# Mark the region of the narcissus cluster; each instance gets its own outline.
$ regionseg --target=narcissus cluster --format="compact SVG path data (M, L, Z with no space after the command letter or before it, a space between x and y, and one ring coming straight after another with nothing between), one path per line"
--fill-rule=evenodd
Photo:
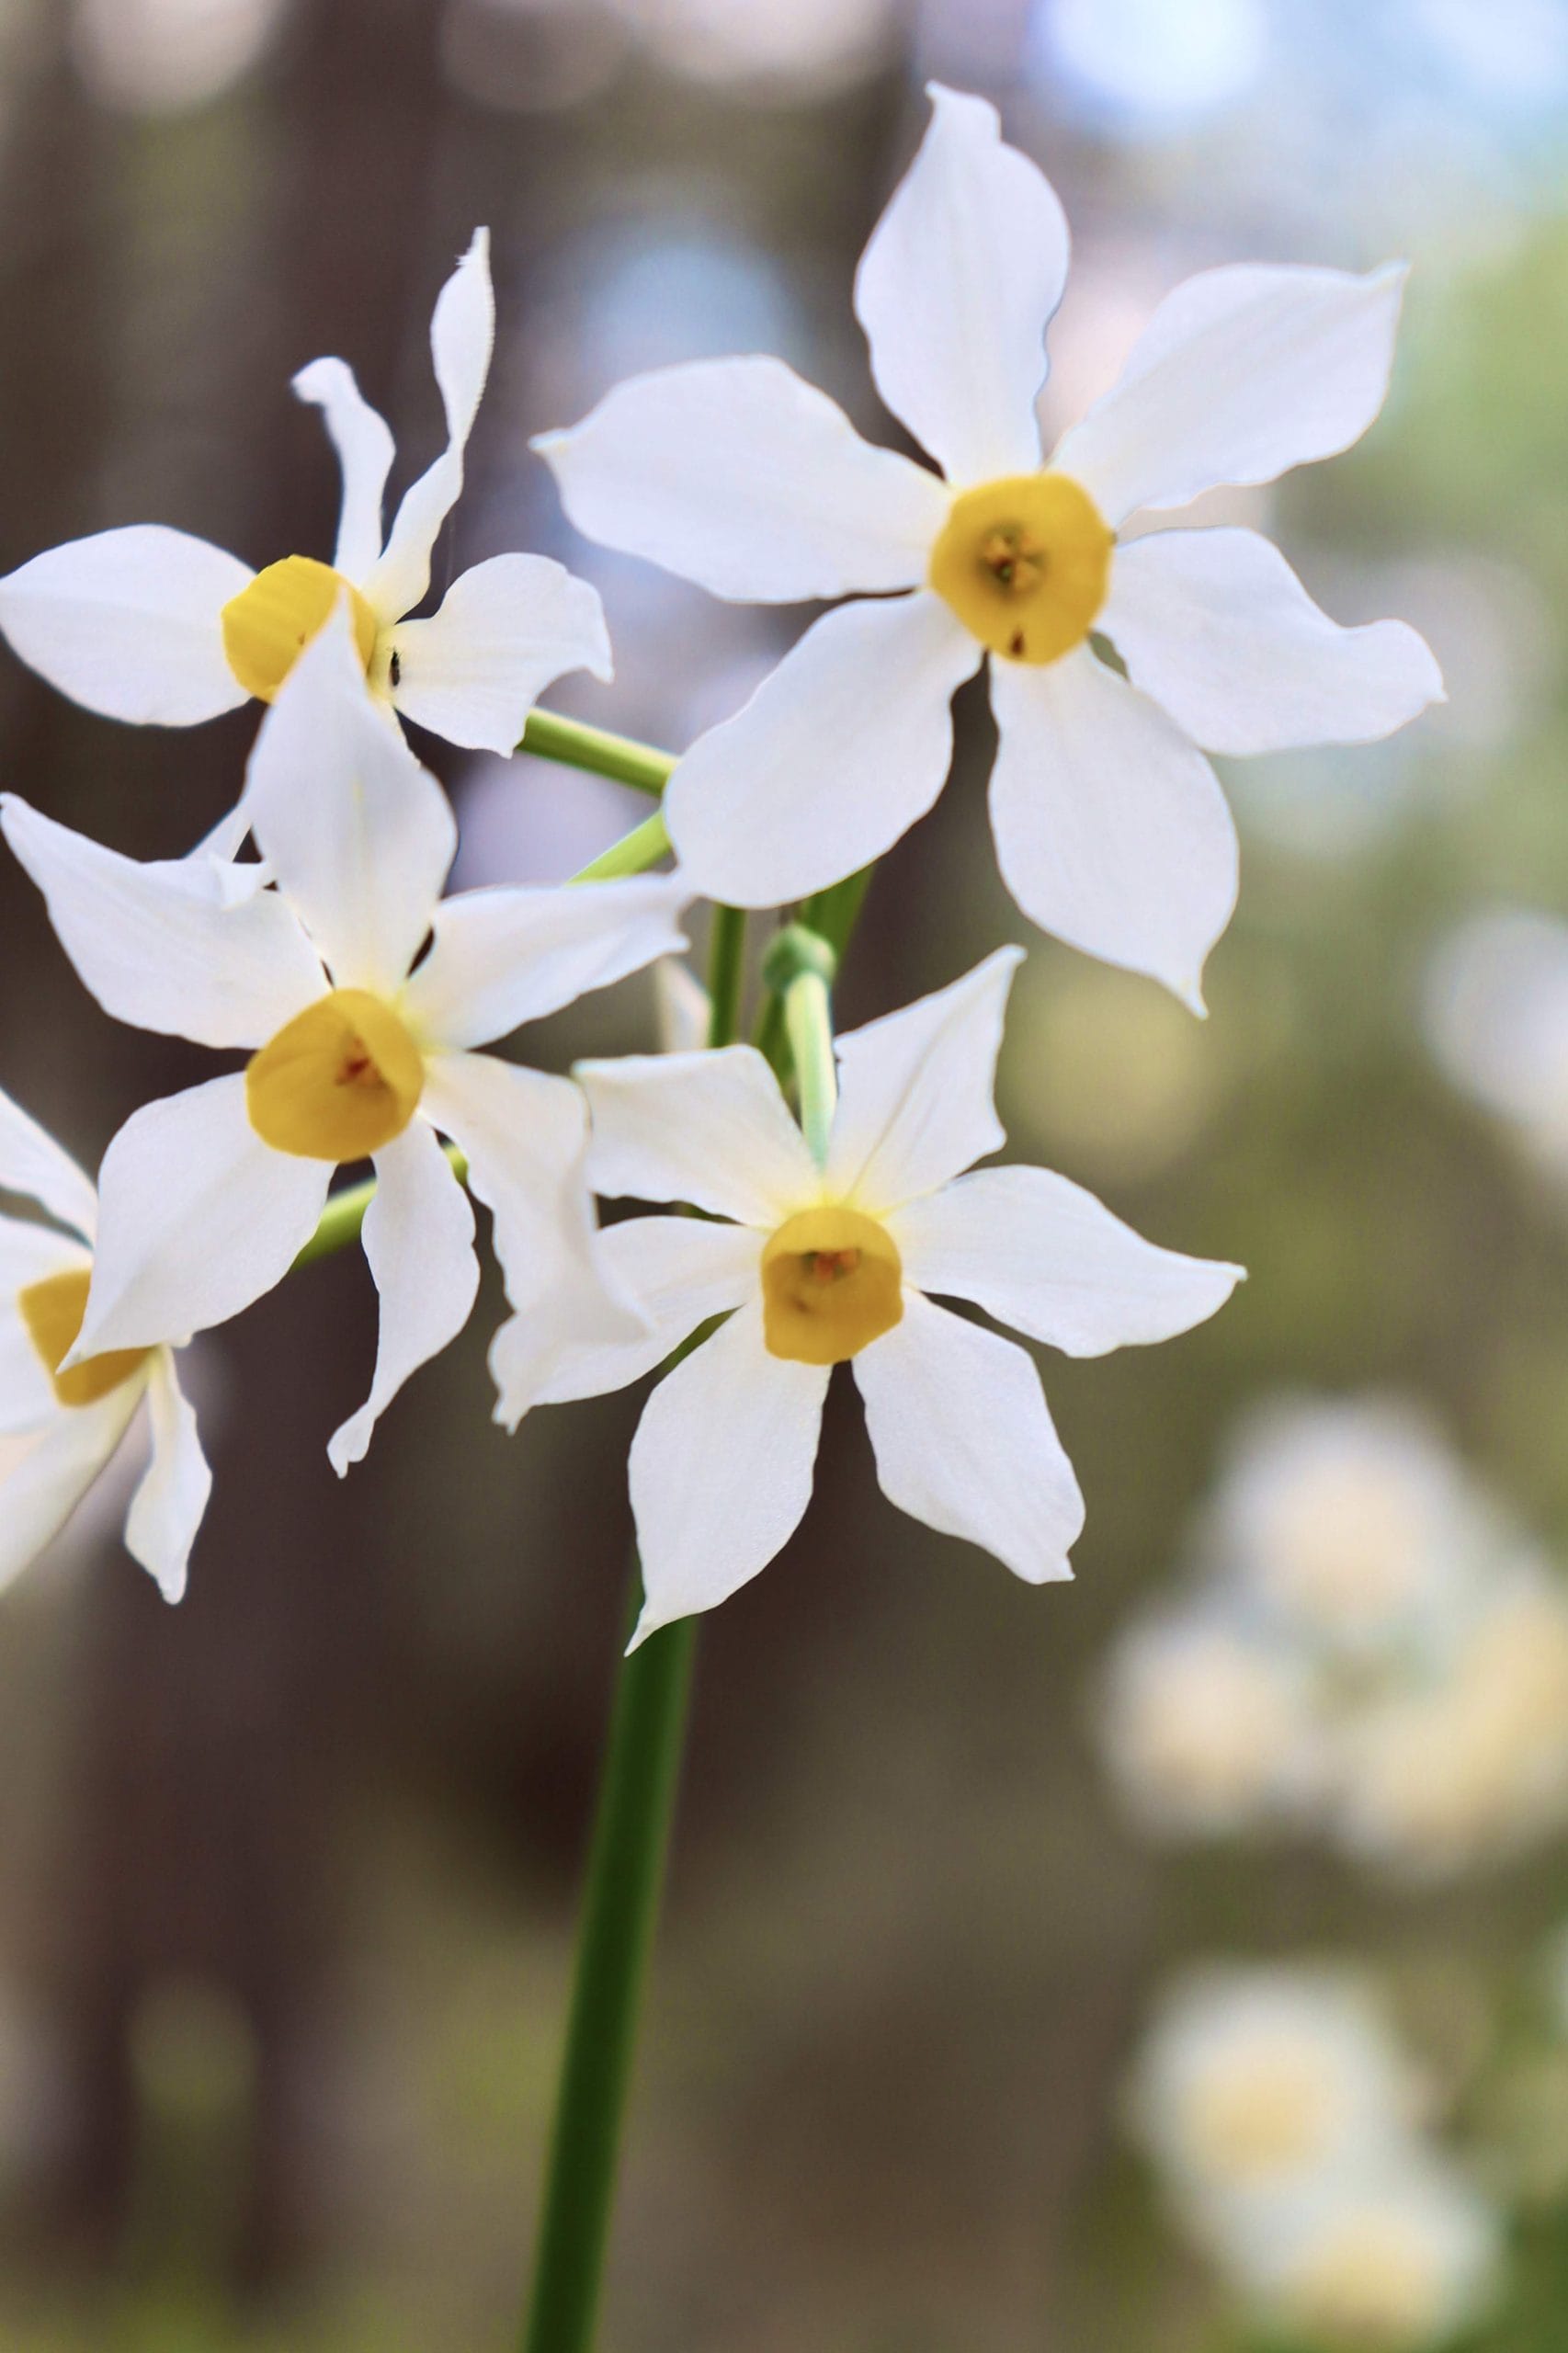
M829 989L864 870L932 803L949 767L953 691L985 664L1000 734L991 809L1002 868L1024 913L1080 949L1160 979L1190 1003L1236 892L1235 835L1205 754L1366 740L1397 727L1442 692L1430 654L1402 622L1337 629L1268 543L1247 530L1129 529L1217 483L1256 483L1346 447L1375 417L1388 381L1403 273L1237 266L1190 280L1157 309L1116 388L1049 454L1034 417L1068 246L1058 199L983 100L936 88L930 130L863 256L854 294L880 392L932 462L863 442L835 405L768 356L701 363L621 384L576 428L538 439L585 532L736 598L835 601L740 713L691 745L608 880L442 895L458 835L447 797L402 737L399 714L454 744L510 753L542 688L573 668L612 674L598 597L553 562L519 552L476 565L426 615L435 539L457 500L494 331L487 235L480 230L437 301L430 339L449 441L382 527L392 439L340 358L312 361L293 390L321 409L343 465L343 512L332 560L285 550L259 573L183 532L136 523L41 553L0 583L0 626L16 653L77 701L115 719L187 725L256 699L266 708L232 816L186 858L142 864L69 831L42 808L48 780L16 779L0 820L82 980L114 1017L247 1059L132 1117L107 1146L97 1191L17 1111L0 1122L0 1181L38 1199L51 1223L5 1222L6 1427L41 1433L7 1483L6 1569L44 1543L146 1398L154 1448L127 1541L176 1596L208 1484L170 1350L249 1307L308 1252L359 1229L381 1303L371 1392L329 1444L342 1472L406 1380L464 1326L477 1292L472 1197L487 1208L509 1308L491 1352L500 1420L665 1370L630 1456L645 1597L637 1636L722 1600L778 1554L805 1511L833 1367L852 1369L887 1497L1037 1583L1064 1576L1084 1507L1028 1350L983 1320L1082 1357L1181 1333L1219 1308L1241 1270L1146 1243L1064 1176L985 1162L1004 1142L992 1095L1016 949L835 1041ZM544 1074L498 1050L522 1026L677 951L696 898L714 900L715 971L707 1045ZM742 909L787 908L814 892L795 958L768 962L759 1046L735 1042ZM596 1194L664 1206L599 1231ZM332 1195L334 1172L369 1162L374 1190ZM605 740L580 730L573 758L593 767Z

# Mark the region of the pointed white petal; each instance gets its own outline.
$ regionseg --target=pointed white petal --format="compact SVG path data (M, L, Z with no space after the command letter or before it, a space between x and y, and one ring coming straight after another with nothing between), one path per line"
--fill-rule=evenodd
M84 1238L90 1239L96 1228L97 1204L95 1188L86 1175L39 1124L4 1092L0 1092L0 1191L20 1194L33 1199Z
M562 1351L578 1346L618 1345L642 1335L646 1319L619 1282L598 1233L586 1176L587 1118L585 1098L573 1083L484 1055L460 1053L435 1057L429 1064L423 1109L465 1152L472 1191L492 1212L494 1244L514 1313L497 1333L489 1358L498 1392L496 1417L513 1428L538 1398Z
M1244 1271L1236 1266L1193 1257L1152 1245L1113 1215L1094 1195L1056 1173L1028 1165L979 1170L904 1208L889 1222L902 1256L906 1281L923 1290L953 1295L977 1304L998 1320L1077 1357L1096 1356L1124 1346L1164 1340L1205 1320L1221 1306Z
M944 525L949 499L940 482L905 458L864 442L836 404L775 358L752 356L693 362L653 371L618 385L577 427L540 436L532 444L551 465L568 517L590 540L648 559L727 599L785 603L912 587L925 579L932 544Z
M62 1273L91 1265L86 1251L49 1226L0 1216L0 1432L11 1435L40 1429L60 1410L49 1372L20 1313L19 1294L29 1286Z
M698 739L671 775L664 803L672 841L690 887L722 903L751 907L773 906L840 881L888 849L934 803L947 778L952 751L951 696L979 666L983 652L934 592L845 605L814 622L737 714Z
M1113 526L1137 507L1182 506L1218 484L1260 484L1293 467L1339 452L1358 439L1377 416L1386 394L1406 269L1395 264L1361 275L1300 266L1233 265L1200 273L1179 285L1157 306L1116 384L1065 438L1051 462L1083 482Z
M658 1384L644 1410L630 1454L630 1479L645 1596L632 1646L661 1626L719 1604L767 1566L795 1531L810 1498L829 1370L774 1358L764 1347L760 1298L744 1306Z
M1226 528L1151 532L1118 549L1108 599L1097 624L1112 639L1134 685L1156 700L1191 739L1216 753L1244 756L1307 745L1369 742L1390 734L1443 695L1441 676L1427 646L1411 627L1394 619L1342 629L1319 609L1277 548L1251 529Z
M494 334L494 308L489 262L488 231L481 227L438 297L432 320L431 341L435 373L443 400L449 446L405 492L381 559L358 585L383 621L398 620L421 600L429 585L431 552L437 535L461 491L466 445L487 377Z
M1083 1528L1084 1508L1075 1476L1055 1433L1034 1363L1020 1347L939 1308L906 1287L903 1321L853 1358L881 1488L892 1503L936 1529L981 1545L1029 1584L1070 1577L1067 1551Z
M932 84L933 116L917 155L871 236L856 276L855 309L869 342L873 375L883 400L957 484L1034 471L1041 449L1033 404L1047 374L1044 332L1062 296L1069 259L1068 224L1051 186L1034 164L1001 141L997 111L988 101Z
M292 379L292 390L301 400L319 407L340 460L343 487L339 527L333 562L335 569L357 585L366 578L381 555L382 499L394 454L392 437L382 416L364 400L351 369L339 358L322 358L302 368Z
M459 894L442 903L434 917L434 944L410 982L403 999L405 1015L426 1037L449 1047L482 1045L686 946L679 920L692 892L680 877L653 875L574 887L491 886Z
M150 1361L147 1383L151 1447L149 1464L132 1499L123 1535L128 1551L154 1578L165 1601L176 1604L184 1595L190 1552L210 1496L211 1474L201 1448L194 1410L181 1390L172 1351L161 1347Z
M456 824L445 795L368 691L344 610L338 612L301 654L263 722L251 757L245 796L256 846L332 973L333 983L389 995L400 987L427 932L456 845Z
M45 899L55 932L82 979L108 1012L131 1025L218 1048L256 1048L324 991L322 967L287 904L262 887L259 869L226 868L204 858L139 863L76 834L9 794L0 797L0 830Z
M63 544L31 560L0 582L0 626L19 658L77 702L108 717L140 723L188 724L205 721L250 699L223 654L222 607L245 588L254 574L237 559L197 538L159 526L132 526Z
M763 1056L750 1045L733 1045L714 1051L583 1062L574 1072L588 1099L594 1123L588 1174L597 1193L654 1201L686 1201L712 1213L767 1231L822 1195L822 1176Z
M825 1182L834 1198L854 1196L876 1213L933 1190L1006 1142L992 1097L1008 992L1024 951L1015 946L998 949L957 982L837 1040L840 1092L828 1148Z
M400 622L389 641L398 674L392 699L406 717L455 745L510 755L519 744L528 711L547 685L566 673L583 668L607 683L613 675L611 651L597 591L549 558L511 553L491 559L459 575L433 619Z
M181 1342L192 1333L226 1321L275 1286L315 1229L333 1172L330 1164L276 1152L261 1141L248 1122L244 1074L235 1074L153 1103L133 1114L109 1144L99 1176L99 1234L85 1318L70 1362L113 1349Z
M679 1216L632 1217L602 1232L601 1250L624 1290L651 1320L648 1331L620 1343L583 1344L563 1351L538 1402L559 1403L605 1393L631 1383L654 1368L704 1321L734 1309L759 1290L763 1236L753 1228Z
M377 1420L412 1373L448 1346L468 1321L478 1288L479 1267L473 1247L474 1218L469 1199L425 1120L416 1118L400 1136L373 1156L377 1186L363 1224L363 1245L381 1299L378 1349L372 1389L365 1404L337 1429L328 1444L328 1459L339 1477L364 1457Z
M61 1529L116 1450L142 1398L144 1383L133 1377L89 1406L62 1410L0 1484L0 1590L37 1558Z
M989 799L1003 879L1025 915L1074 947L1161 981L1199 1014L1205 956L1230 919L1236 898L1238 853L1233 824L1217 780L1204 757L1159 710L1084 648L1044 668L994 662L990 688L1000 738Z

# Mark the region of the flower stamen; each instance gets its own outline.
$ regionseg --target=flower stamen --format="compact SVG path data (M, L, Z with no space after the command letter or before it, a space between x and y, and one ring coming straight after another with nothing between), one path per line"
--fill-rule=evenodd
M267 566L222 608L224 653L236 677L249 692L270 704L303 649L324 625L345 594L350 601L358 652L369 673L376 650L380 628L375 614L360 592L333 566L296 554Z
M335 989L293 1018L252 1057L246 1071L246 1102L251 1123L263 1141L282 1152L341 1164L362 1158L393 1140L406 1128L420 1101L424 1081L423 1057L401 1018L388 1005L365 990Z
M24 1287L17 1296L17 1307L32 1344L47 1370L58 1403L68 1407L81 1407L98 1402L131 1378L144 1362L151 1351L142 1348L108 1351L62 1372L61 1364L77 1339L84 1320L91 1279L89 1267L69 1268Z
M1017 661L1042 665L1058 659L1085 638L1108 594L1113 535L1088 494L1070 476L1046 472L1034 475L999 479L956 496L932 554L929 579L968 629L994 652Z
M902 1265L897 1247L884 1226L868 1215L838 1205L801 1212L776 1230L764 1248L762 1268L766 1346L774 1356L823 1366L846 1360L903 1319Z

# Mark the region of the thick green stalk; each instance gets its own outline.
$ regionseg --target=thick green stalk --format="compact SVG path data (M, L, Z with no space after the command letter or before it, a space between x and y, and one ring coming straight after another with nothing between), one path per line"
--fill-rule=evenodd
M655 796L661 793L677 757L658 748L537 708L529 713L518 750L596 773Z
M621 1662L586 1877L568 2025L537 2245L533 2289L521 2342L523 2353L587 2353L594 2342L642 2002L678 1785L697 1621L688 1619L658 1630ZM738 1032L745 916L735 909L714 908L710 950L710 1045L726 1045ZM678 1354L684 1354L704 1336L699 1331Z

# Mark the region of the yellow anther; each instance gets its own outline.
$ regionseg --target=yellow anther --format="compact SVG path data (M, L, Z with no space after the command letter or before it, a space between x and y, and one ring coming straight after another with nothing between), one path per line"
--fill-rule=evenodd
M903 1314L901 1258L892 1238L879 1222L858 1211L834 1205L801 1212L778 1228L765 1246L762 1261L766 1346L778 1358L824 1366L846 1360L899 1323Z
M31 1341L49 1373L56 1397L62 1405L78 1408L99 1401L131 1377L145 1361L149 1349L116 1350L94 1357L62 1373L60 1365L77 1339L84 1319L90 1283L90 1268L69 1269L30 1284L18 1294L18 1308Z
M327 621L345 593L349 598L358 649L368 671L377 648L378 624L375 614L359 591L330 565L297 554L267 566L222 609L224 652L234 675L249 692L270 704L301 651Z
M995 654L1021 662L1041 665L1056 660L1085 640L1106 598L1114 536L1087 494L1066 474L1048 472L995 480L956 496L932 554L928 580L970 631Z
M419 1050L395 1011L366 990L342 989L331 992L291 1020L252 1057L245 1073L249 1120L263 1141L285 1153L342 1164L360 1159L389 1142L405 1129L418 1106L424 1085L424 1063Z

